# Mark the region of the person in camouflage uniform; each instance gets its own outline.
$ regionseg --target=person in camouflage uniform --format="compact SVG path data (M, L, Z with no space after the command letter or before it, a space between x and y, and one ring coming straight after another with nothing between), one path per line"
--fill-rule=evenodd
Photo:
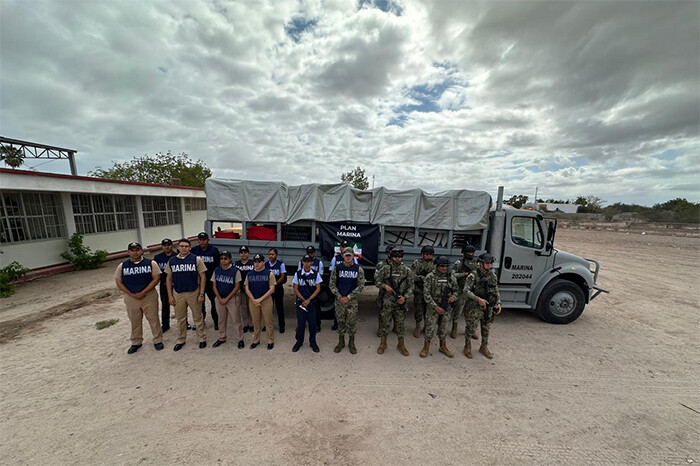
M467 244L462 249L463 257L455 262L452 268L452 275L457 279L458 285L460 291L457 302L453 309L452 316L452 328L450 334L451 339L455 339L457 334L459 319L460 315L464 312L465 300L465 295L461 292L464 288L467 276L477 268L478 264L474 254L476 249L473 245ZM477 339L476 334L472 334L472 338Z
M334 353L339 353L345 346L345 333L349 335L348 347L351 354L357 354L354 340L356 332L356 322L358 310L358 297L361 293L365 284L365 277L363 269L353 261L354 254L353 249L349 247L343 250L343 262L336 265L330 279L329 288L336 297L335 304L335 309L338 325L339 343L334 349Z
M381 337L382 319L382 312L383 298L385 291L384 289L380 288L376 299L376 303L378 310L378 320L377 337ZM375 269L375 284L376 282L376 278L380 272L383 267L390 265L391 260L390 255L391 250L396 246L393 245L388 245L385 251L387 256L385 260L378 263Z
M416 324L413 335L417 339L420 335L421 329L421 325L426 315L426 303L424 299L424 283L427 275L435 270L435 265L433 262L434 248L431 246L424 246L421 250L422 257L414 261L411 267L414 279L414 315Z
M391 263L381 268L375 275L375 283L377 287L384 291L381 312L381 342L377 350L377 354L383 354L387 346L387 339L391 321L393 316L398 342L397 349L403 356L410 356L404 344L404 324L407 300L411 297L413 290L413 275L410 269L401 262L405 251L400 247L395 247L390 253Z
M458 294L457 280L448 271L449 261L447 257L439 257L436 263L436 270L426 277L424 289L424 297L427 308L424 347L420 353L420 357L427 357L431 340L435 333L436 327L440 343L439 351L451 359L453 355L446 346L447 328L451 319L450 305L456 302Z
M501 307L497 276L490 270L494 259L492 255L487 252L479 256L477 269L468 275L463 292L466 300L465 315L466 322L464 355L468 358L472 359L470 334L475 331L477 325L481 322L481 344L479 351L490 360L494 356L488 349L488 342L491 323L495 315L501 314Z

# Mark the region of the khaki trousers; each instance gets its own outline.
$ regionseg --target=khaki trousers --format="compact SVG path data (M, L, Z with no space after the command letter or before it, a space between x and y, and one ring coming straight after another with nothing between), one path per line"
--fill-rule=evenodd
M186 327L187 323L187 307L191 310L196 331L199 342L206 342L206 333L203 318L201 304L197 300L199 293L196 289L195 291L180 293L174 292L175 303L175 315L177 320L178 330L178 336L175 344L181 344L186 342L187 331Z
M248 300L248 307L252 317L254 329L254 334L253 343L259 343L261 335L261 314L265 323L266 329L266 335L268 343L274 343L274 337L273 308L273 302L271 297L268 297L261 303L261 307L255 306L251 300Z
M241 285L241 291L235 295L232 299L235 307L236 305L239 309L238 312L240 313L242 321L243 326L247 326L249 327L253 326L251 315L248 305L248 298L247 294L243 290Z
M143 341L142 319L145 315L151 329L154 344L162 342L162 331L158 315L158 300L156 290L151 290L140 300L135 299L127 295L124 296L124 302L126 306L127 314L131 324L131 345L141 345Z
M226 341L228 316L231 315L233 322L233 336L238 341L244 340L243 339L241 306L236 305L235 296L229 300L226 305L222 305L217 298L216 301L216 308L218 315L219 337L217 338L221 341Z

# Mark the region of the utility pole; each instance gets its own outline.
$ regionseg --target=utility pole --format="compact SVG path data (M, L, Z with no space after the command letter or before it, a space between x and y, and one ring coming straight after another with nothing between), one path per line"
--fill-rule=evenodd
M375 176L373 173L372 178L372 189L374 189L375 183Z

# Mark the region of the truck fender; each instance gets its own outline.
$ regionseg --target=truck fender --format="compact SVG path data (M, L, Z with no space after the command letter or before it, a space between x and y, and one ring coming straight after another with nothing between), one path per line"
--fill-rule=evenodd
M528 302L532 309L536 309L540 295L549 283L558 278L564 279L573 282L582 288L587 304L590 300L590 291L594 284L592 279L590 270L580 264L571 262L569 263L563 263L545 272L534 285L531 290Z

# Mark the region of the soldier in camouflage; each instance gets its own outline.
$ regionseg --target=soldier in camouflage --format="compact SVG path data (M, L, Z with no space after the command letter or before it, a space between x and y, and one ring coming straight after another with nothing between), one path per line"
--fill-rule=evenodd
M463 291L466 300L465 313L466 322L464 355L468 358L472 359L470 334L475 331L477 325L481 322L481 344L479 351L490 360L494 356L488 349L488 344L490 325L495 315L501 314L501 306L497 278L491 270L494 259L492 255L487 252L479 256L477 269L468 276Z
M375 283L377 287L384 291L381 309L381 342L377 350L377 354L383 354L387 346L387 339L391 321L393 316L398 342L397 349L403 356L410 356L404 344L404 324L407 300L411 297L413 290L413 275L410 269L401 262L405 251L400 247L395 247L390 253L391 263L378 269L375 275Z
M385 291L380 287L376 300L376 304L378 309L378 320L377 337L381 337L382 319L382 312L383 298ZM385 251L387 256L385 260L378 263L375 269L375 283L378 275L383 267L390 265L391 260L390 255L391 250L396 246L393 245L388 245Z
M446 346L447 328L451 319L450 305L456 302L459 293L457 281L448 271L449 261L447 257L439 257L436 263L436 270L426 276L424 287L424 297L427 308L424 347L420 353L420 357L427 357L431 340L435 333L436 327L440 343L439 351L451 359L453 355Z
M450 334L451 339L455 339L457 334L458 326L460 315L464 312L465 300L465 295L461 292L464 288L467 276L477 268L477 261L474 255L476 249L473 245L467 244L462 249L463 256L461 260L457 260L452 267L452 274L457 280L460 293L456 304L453 309L452 318L452 328ZM471 338L476 339L476 334L473 334Z
M355 346L356 323L358 310L358 297L364 288L365 278L363 269L353 260L354 256L353 248L348 247L343 250L343 262L336 265L331 275L329 286L332 293L336 296L335 305L336 316L338 323L339 343L334 349L334 353L339 353L345 346L345 333L349 335L348 347L351 354L356 354L357 350Z
M433 262L434 248L431 246L424 246L421 250L422 257L414 261L411 267L414 279L414 315L416 323L413 335L417 339L420 335L421 329L421 325L426 315L426 303L424 299L424 283L427 275L435 270L435 265Z

